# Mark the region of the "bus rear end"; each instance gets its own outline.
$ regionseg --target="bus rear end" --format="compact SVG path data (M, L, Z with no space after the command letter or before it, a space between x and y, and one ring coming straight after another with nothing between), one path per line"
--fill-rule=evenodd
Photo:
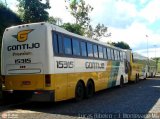
M29 24L11 27L6 29L3 36L2 45L2 51L1 72L4 78L4 81L5 89L2 93L7 96L8 94L9 93L16 94L20 95L17 97L32 97L31 99L35 100L38 99L43 99L38 97L40 95L45 97L44 100L49 100L54 97L53 96L53 91L47 90L46 86L51 84L50 80L47 75L45 75L47 71L47 59L48 55L47 50L47 28L45 24L46 23L37 23L33 24Z

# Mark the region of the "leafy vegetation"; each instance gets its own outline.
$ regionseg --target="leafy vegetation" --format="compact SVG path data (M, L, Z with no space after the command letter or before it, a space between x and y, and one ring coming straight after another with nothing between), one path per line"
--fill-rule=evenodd
M84 0L68 0L69 6L70 7L66 6L66 7L70 12L70 13L75 19L75 24L78 24L83 27L88 27L88 26L90 23L90 19L89 14L93 9L88 3L87 6Z
M55 25L61 26L62 24L62 19L58 18L54 18L52 15L50 18L49 16L48 22Z
M92 38L96 40L100 40L102 37L106 37L107 30L108 28L103 25L105 24L99 24L101 23L97 24L97 25L94 30L93 33L93 34Z
M75 18L75 23L73 24L69 24L71 23L64 24L65 27L64 28L71 32L76 33L80 35L84 35L95 40L99 40L103 37L107 37L105 35L107 31L107 27L102 24L97 24L95 28L92 27L92 25L90 25L90 22L91 20L89 16L89 13L92 12L93 8L93 7L88 4L86 4L84 0L67 0L66 3L70 4L67 6L66 7L69 11L71 15ZM78 30L73 30L73 29L77 29Z
M160 57L155 59L157 59L157 67L158 65L157 70L159 74L160 72Z
M78 24L64 23L62 26L63 28L73 33L79 34L80 35L84 35L84 29Z
M158 73L160 73L160 59L157 65L158 66L157 69Z
M8 8L2 3L0 3L0 22L1 20L0 25L0 42L2 39L3 33L6 28L13 25L21 24L22 22L18 15Z
M62 27L71 32L81 35L85 35L90 23L89 11L90 12L94 9L89 5L87 3L87 6L84 0L67 0L66 3L66 5L67 3L66 8L75 19L75 23L64 23L62 26Z
M124 49L130 49L130 46L126 43L122 41L118 42L117 43L115 42L109 43L109 44L114 46L117 47Z
M50 9L51 7L50 8L49 3L47 0L46 3L42 3L41 0L16 0L19 2L18 9L19 14L23 22L27 23L40 22L48 21L49 17L49 15L47 11L46 10L46 9Z

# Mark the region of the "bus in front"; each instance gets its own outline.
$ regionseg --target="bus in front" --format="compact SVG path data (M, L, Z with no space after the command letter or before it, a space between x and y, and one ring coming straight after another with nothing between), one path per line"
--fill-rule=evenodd
M6 99L8 95L18 95L18 98L25 97L32 97L31 99L41 99L43 98L38 98L36 94L40 94L45 96L43 96L45 100L53 100L53 91L50 90L49 87L51 84L50 77L46 74L48 74L48 60L47 56L48 58L48 44L51 44L46 40L47 38L47 26L43 23L35 23L33 24L27 24L16 26L11 27L6 29L3 36L2 45L2 55L1 68L1 72L4 77L4 82L5 88L3 91L3 95Z

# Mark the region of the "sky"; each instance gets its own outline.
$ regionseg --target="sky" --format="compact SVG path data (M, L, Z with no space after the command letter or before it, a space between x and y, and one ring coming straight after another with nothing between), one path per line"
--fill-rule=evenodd
M89 15L91 19L91 23L94 27L95 26L99 23L104 24L107 28L108 26L108 33L112 33L110 37L105 37L100 40L103 42L115 42L122 41L126 42L130 46L133 51L143 55L145 56L154 57L160 57L160 14L159 16L160 10L160 0L84 0L87 4L91 5L94 9L93 10ZM65 0L50 0L50 3L51 9L48 10L50 16L57 17L63 19L63 23L70 22L74 23L75 19L71 16L68 10L67 11L65 7L66 5ZM17 10L17 6L15 6L19 3L15 0L6 0L8 5L9 8L16 12ZM148 54L147 51L147 46L148 48ZM0 0L4 2L5 0Z

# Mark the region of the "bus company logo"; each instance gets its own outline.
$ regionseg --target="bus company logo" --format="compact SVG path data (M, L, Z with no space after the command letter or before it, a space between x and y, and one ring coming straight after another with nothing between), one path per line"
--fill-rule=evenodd
M19 31L17 35L13 35L13 37L17 39L17 41L22 42L26 41L28 38L28 34L32 32L34 29L29 29L31 30L27 30Z

